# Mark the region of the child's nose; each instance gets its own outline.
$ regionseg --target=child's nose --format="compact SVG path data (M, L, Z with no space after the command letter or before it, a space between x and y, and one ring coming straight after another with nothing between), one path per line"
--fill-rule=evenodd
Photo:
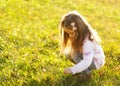
M72 36L73 35L69 35L71 39Z

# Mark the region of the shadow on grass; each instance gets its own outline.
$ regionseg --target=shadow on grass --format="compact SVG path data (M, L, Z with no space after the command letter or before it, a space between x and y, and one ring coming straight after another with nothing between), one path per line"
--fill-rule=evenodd
M89 78L85 80L81 80L78 78L74 76L69 76L65 77L61 78L62 79L58 81L60 82L55 85L58 86L94 86L95 84L94 80L91 79L93 78Z
M31 80L30 82L24 82L23 81L22 86L40 86L40 85L39 81L35 80Z
M24 86L94 86L95 84L94 80L90 79L86 80L82 81L84 80L79 80L78 78L71 76L62 76L59 80L55 79L56 80L52 80L52 77L48 77L39 81L37 80L32 80L26 83L25 82L21 85Z

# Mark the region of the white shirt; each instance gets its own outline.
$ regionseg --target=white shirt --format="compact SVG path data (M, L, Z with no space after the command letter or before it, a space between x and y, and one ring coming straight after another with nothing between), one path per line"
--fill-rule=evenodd
M82 60L77 64L70 68L73 74L75 74L83 71L89 67L91 64L93 60L97 69L101 68L103 66L105 62L105 57L102 47L93 41L91 41L88 39L84 41L83 46L83 60Z

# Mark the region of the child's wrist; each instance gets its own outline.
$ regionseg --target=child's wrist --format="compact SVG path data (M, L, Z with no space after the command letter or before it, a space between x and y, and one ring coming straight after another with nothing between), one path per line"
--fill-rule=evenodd
M72 74L76 74L76 72L74 68L75 67L70 67L71 72Z
M70 72L70 74L74 74L73 73L71 69L71 68L69 68Z

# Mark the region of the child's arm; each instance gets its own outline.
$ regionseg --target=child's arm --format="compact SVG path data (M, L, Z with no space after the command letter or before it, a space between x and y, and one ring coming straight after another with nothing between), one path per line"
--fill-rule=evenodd
M83 60L82 60L77 64L74 66L70 68L72 73L75 74L83 71L89 67L92 62L94 54L94 45L92 41L88 40L84 43L83 48Z

